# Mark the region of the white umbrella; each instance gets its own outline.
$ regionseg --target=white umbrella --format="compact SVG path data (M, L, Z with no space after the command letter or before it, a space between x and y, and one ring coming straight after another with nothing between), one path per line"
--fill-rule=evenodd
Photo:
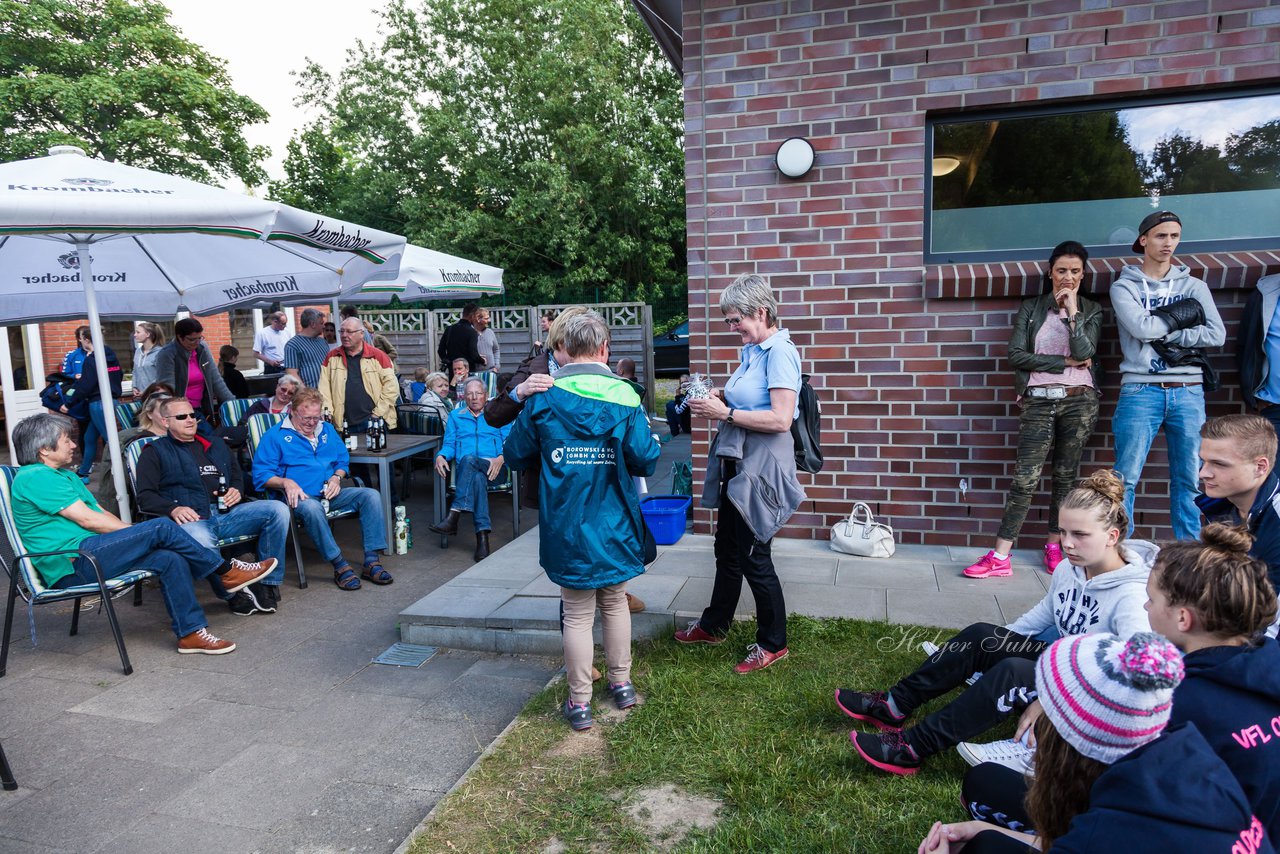
M345 288L340 297L341 301L370 305L387 305L394 295L404 302L456 299L504 293L503 270L408 243L405 249L397 276L392 280L371 280L356 288Z
M264 299L314 296L319 302L377 276L394 278L405 243L404 238L181 178L86 157L78 148L58 147L46 157L0 164L0 315L7 325L87 315L96 353L105 352L101 336L101 317L172 317L179 309L205 315ZM105 419L116 490L123 517L128 521L128 505L115 421L110 412ZM101 389L109 389L105 358L94 359ZM10 377L2 377L11 396Z

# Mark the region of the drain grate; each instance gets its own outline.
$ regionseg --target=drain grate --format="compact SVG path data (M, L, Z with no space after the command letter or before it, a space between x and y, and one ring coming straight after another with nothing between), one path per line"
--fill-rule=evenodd
M405 667L419 667L435 655L438 651L438 647L399 642L394 644L374 659L372 663Z

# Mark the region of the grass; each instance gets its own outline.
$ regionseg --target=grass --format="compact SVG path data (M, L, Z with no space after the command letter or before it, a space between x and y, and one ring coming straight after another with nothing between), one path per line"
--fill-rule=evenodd
M897 778L872 770L855 755L847 738L853 721L838 711L832 698L836 687L884 688L921 662L918 641L948 637L946 632L870 621L789 619L789 658L764 672L740 677L731 668L753 638L754 624L738 624L720 647L682 647L670 639L635 644L633 678L647 702L625 714L603 715L608 706L598 682L595 702L596 728L589 734L572 734L558 712L567 690L560 682L531 699L511 731L459 789L447 798L410 850L415 854L432 852L667 851L650 839L624 809L637 789L671 783L688 793L719 799L724 805L713 829L693 831L671 850L682 852L913 852L934 820L955 821L964 817L957 799L964 763L952 750L930 759L916 777Z

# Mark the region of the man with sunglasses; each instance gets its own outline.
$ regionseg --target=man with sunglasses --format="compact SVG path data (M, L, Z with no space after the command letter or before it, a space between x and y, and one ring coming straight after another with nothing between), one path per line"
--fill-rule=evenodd
M244 501L238 488L243 478L235 456L220 437L197 435L197 416L185 396L166 399L156 413L167 434L144 447L137 464L137 500L141 512L171 519L200 543L212 549L217 541L242 536L257 536L259 556L276 559L271 573L246 589L231 595L211 576L211 586L235 614L274 613L280 600L279 588L284 576L284 549L290 518L288 508L276 501ZM219 492L223 492L219 510Z

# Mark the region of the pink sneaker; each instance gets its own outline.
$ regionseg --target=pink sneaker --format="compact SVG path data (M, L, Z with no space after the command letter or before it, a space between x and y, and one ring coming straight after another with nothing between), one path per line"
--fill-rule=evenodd
M1059 564L1065 559L1060 544L1056 543L1047 543L1044 547L1044 564L1047 572L1052 575Z
M991 550L976 563L966 568L963 573L966 577L977 578L1008 577L1012 575L1011 558L1000 559L996 557L994 550Z

